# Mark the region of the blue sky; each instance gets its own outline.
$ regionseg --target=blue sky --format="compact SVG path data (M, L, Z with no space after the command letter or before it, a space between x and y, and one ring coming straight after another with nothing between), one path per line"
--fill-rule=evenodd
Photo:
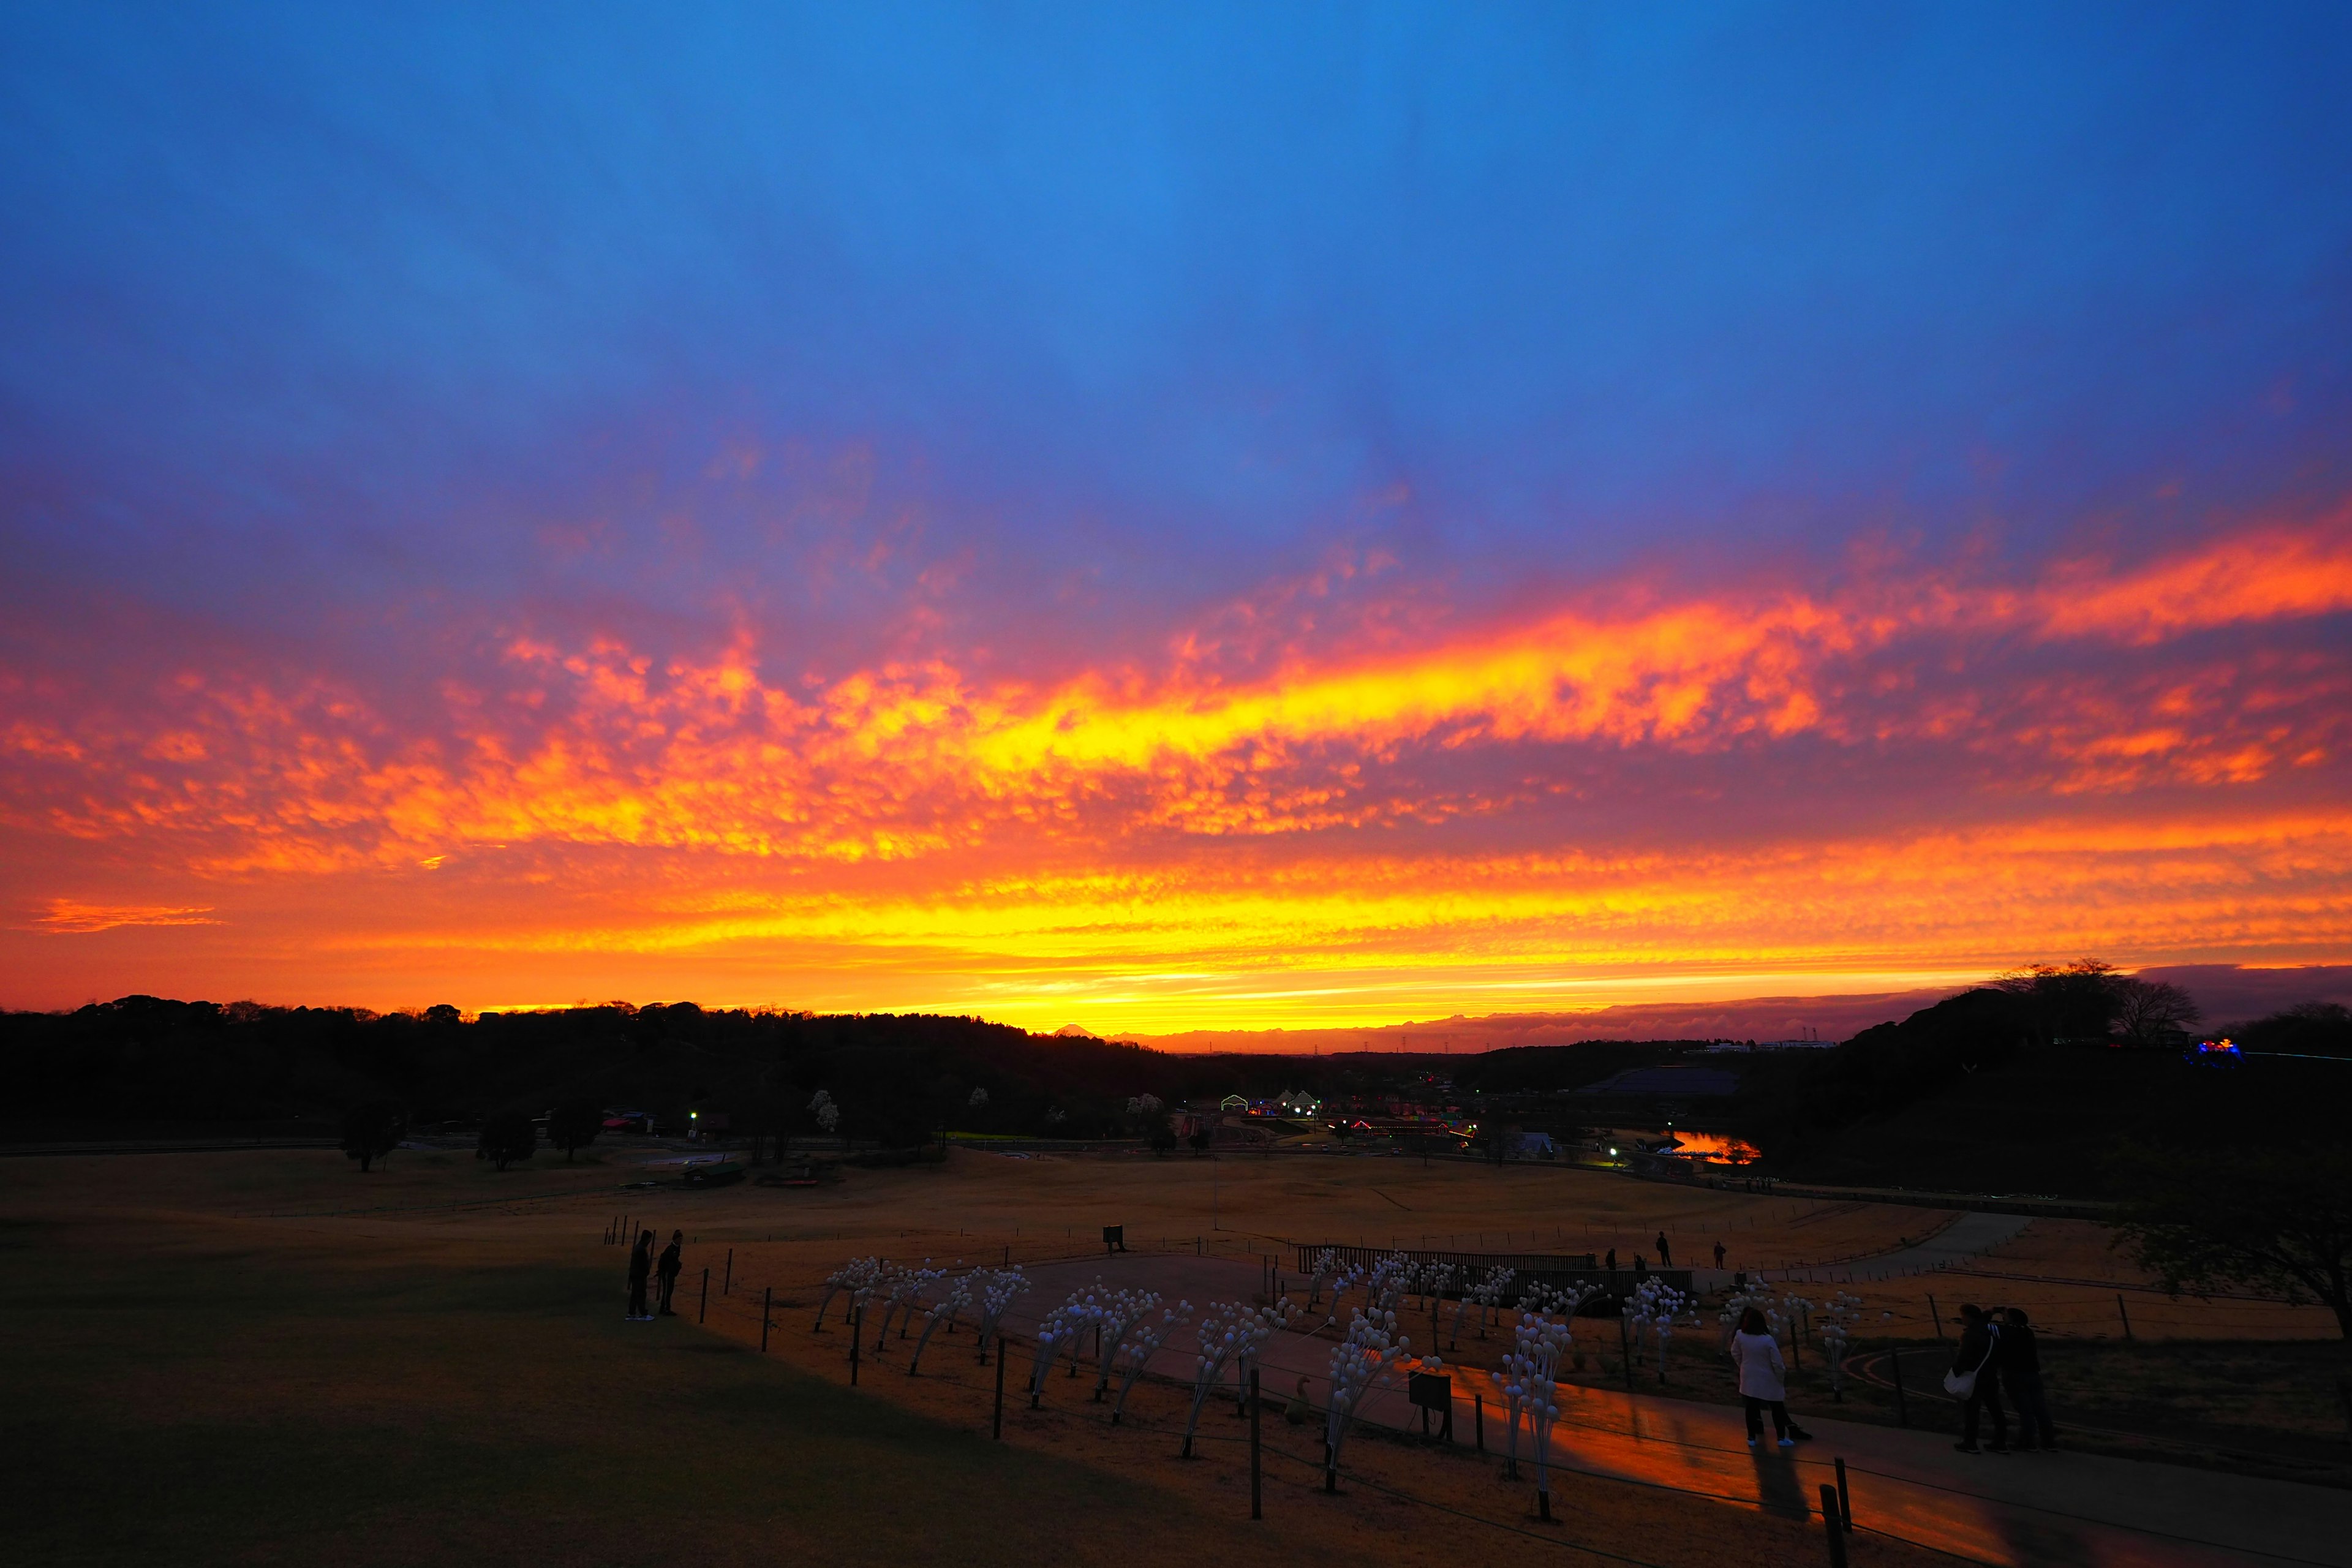
M677 877L713 901L777 897L803 857L941 856L932 894L1094 851L1156 876L1179 862L1240 887L1275 846L1382 863L1773 839L1804 856L1870 833L2088 813L2157 841L2165 813L2252 834L2246 814L2304 809L2340 783L2347 639L2332 597L2352 491L2352 14L2341 6L1236 7L16 6L0 15L0 904L28 910L224 909L255 867L460 864L538 842L532 876L583 878L579 920L620 876L583 845L626 838L632 876ZM2186 910L2218 896L2237 849L2157 900L2177 922L1951 942L1999 957L2091 944L2154 963L2344 955L2326 920L2294 945L2291 902L2202 937ZM1915 975L1933 942L1864 896L1853 929L1804 950ZM1155 762L1122 738L1180 728L1232 691L1292 716L1208 724L1222 751ZM2278 825L2264 842L2298 845L2303 909L2352 888L2352 855ZM375 896L299 882L270 918L331 931ZM751 768L766 804L662 802L675 779ZM1040 711L1096 727L1093 761L1007 739ZM732 869L650 870L669 851L648 837L736 846ZM1376 740L1320 725L1367 690ZM2047 605L2108 595L2067 642ZM1346 690L1303 730L1285 693ZM1559 666L1549 698L1494 672ZM730 724L764 738L741 757L710 750Z
M1202 9L1111 21L1085 8L632 15L575 8L429 15L71 7L16 16L5 68L6 458L36 480L10 504L11 552L38 568L170 595L289 577L334 595L432 584L453 560L499 591L651 594L643 543L597 574L549 569L483 514L600 512L635 539L667 508L703 523L702 568L662 574L680 610L774 551L774 516L824 501L836 463L871 472L864 534L912 508L933 551L975 542L1006 580L1087 572L1118 603L1223 594L1342 539L1390 539L1425 570L1479 576L1587 566L1645 548L1833 549L1857 529L1994 538L2029 552L2112 511L2158 530L2194 524L2148 495L2179 485L2191 513L2339 463L2352 275L2346 14L2332 8L1699 10L1667 26L1625 13ZM793 446L803 471L720 486L708 476L725 450Z

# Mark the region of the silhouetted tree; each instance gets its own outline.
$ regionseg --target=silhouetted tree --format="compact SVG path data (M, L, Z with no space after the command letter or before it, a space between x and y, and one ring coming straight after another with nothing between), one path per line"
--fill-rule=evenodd
M2035 963L2004 973L1993 980L1999 989L2027 999L2044 1033L2055 1039L2105 1039L2118 1013L2122 977L2105 962L2084 957L2063 965Z
M399 1107L388 1101L373 1101L352 1107L345 1112L341 1147L349 1158L359 1160L363 1174L371 1171L374 1160L393 1151L405 1132L405 1117Z
M504 1172L512 1163L531 1159L537 1145L536 1131L529 1115L520 1111L503 1111L491 1116L484 1124L478 1146L478 1156L490 1160L498 1170Z
M2157 1147L2127 1144L2113 1164L2119 1184L2129 1195L2117 1226L2124 1246L2174 1294L2239 1284L2298 1302L2316 1302L2333 1310L2343 1336L2352 1340L2352 1152L2342 1148Z
M604 1111L598 1101L582 1097L572 1097L559 1102L550 1116L547 1131L550 1143L564 1150L569 1163L577 1148L592 1144L604 1128Z
M2179 1034L2195 1026L2202 1018L2201 1011L2185 990L2170 983L2144 981L2137 978L2121 978L2111 983L2116 1006L2114 1024L2125 1038L2141 1046L2164 1046Z

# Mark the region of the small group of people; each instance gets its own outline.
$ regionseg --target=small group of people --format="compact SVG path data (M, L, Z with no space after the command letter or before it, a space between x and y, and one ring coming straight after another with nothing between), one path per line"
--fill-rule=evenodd
M1671 1239L1662 1229L1655 1237L1655 1245L1662 1268L1673 1268ZM1719 1269L1724 1267L1727 1252L1725 1245L1719 1240L1713 1245L1715 1266ZM1616 1250L1612 1246L1606 1253L1605 1267L1612 1274L1618 1268ZM1646 1265L1642 1256L1637 1253L1633 1258L1633 1269L1637 1276L1645 1272Z
M1970 1303L1958 1310L1962 1332L1945 1387L1963 1403L1963 1433L1955 1448L1967 1454L2027 1452L2055 1448L2055 1433L2044 1393L2037 1342L2025 1310L2011 1307L1995 1316ZM1750 1448L1761 1444L1764 1413L1769 1411L1779 1446L1785 1448L1811 1437L1786 1411L1786 1372L1779 1344L1761 1309L1751 1307L1744 1311L1729 1348L1738 1376ZM2018 1415L2020 1442L2011 1449L2002 1399L2004 1389ZM1990 1414L1991 1443L1979 1445L1980 1417Z
M629 1321L651 1321L658 1315L676 1315L671 1306L677 1281L682 1268L683 1230L674 1230L669 1243L656 1258L653 1249L656 1233L649 1228L641 1231L633 1246L628 1266L628 1306L625 1317ZM648 1310L649 1284L657 1281L657 1310Z
M2004 1388L2018 1417L2020 1439L2013 1451L2029 1452L2056 1447L2055 1436L2043 1389L2037 1342L2025 1310L2012 1307L1995 1315L1971 1303L1959 1308L1961 1335L1945 1387L1963 1401L1963 1433L1955 1448L1967 1454L2011 1452L2002 1399ZM1980 1415L1990 1413L1990 1444L1979 1446Z

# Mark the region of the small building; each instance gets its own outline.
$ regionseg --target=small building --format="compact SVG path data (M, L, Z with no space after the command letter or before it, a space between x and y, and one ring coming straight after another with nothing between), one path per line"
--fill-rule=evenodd
M1321 1110L1323 1104L1321 1100L1303 1090L1286 1090L1277 1099L1276 1105L1285 1115L1300 1116L1314 1116Z
M1218 1102L1218 1110L1222 1112L1232 1114L1246 1114L1250 1109L1248 1100L1238 1094L1229 1094Z

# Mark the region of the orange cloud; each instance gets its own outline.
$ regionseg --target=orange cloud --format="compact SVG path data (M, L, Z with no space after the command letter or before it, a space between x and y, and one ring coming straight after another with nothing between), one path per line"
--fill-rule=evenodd
M1360 973L1520 975L1656 966L1932 972L1963 953L1999 963L2042 951L2145 955L2351 952L2352 836L2298 781L2328 779L2352 721L2352 650L2293 634L2296 623L2352 609L2352 530L2342 514L2306 528L2249 528L2126 570L2074 561L2023 584L1888 564L1811 590L1774 583L1677 597L1629 583L1532 618L1444 633L1389 622L1363 651L1267 632L1290 600L1252 608L1265 668L1204 654L1214 637L1179 636L1165 667L1102 668L1055 682L988 676L942 653L817 678L773 669L749 632L702 656L657 658L614 631L578 642L509 637L491 667L444 681L430 722L395 722L354 676L274 681L220 668L179 671L142 710L20 682L0 687L0 825L38 842L71 840L213 887L432 873L436 912L404 922L313 921L312 952L467 951L502 955L803 953L818 972L944 978L933 1001L1057 984L1093 993L1138 973L1246 975L1289 953L1351 995ZM45 931L192 921L206 910L126 899L119 908L53 903ZM520 890L474 879L489 861L529 867Z
M129 926L182 926L219 924L212 917L212 908L93 905L68 899L48 900L45 912L37 917L34 929L62 934L86 934Z

